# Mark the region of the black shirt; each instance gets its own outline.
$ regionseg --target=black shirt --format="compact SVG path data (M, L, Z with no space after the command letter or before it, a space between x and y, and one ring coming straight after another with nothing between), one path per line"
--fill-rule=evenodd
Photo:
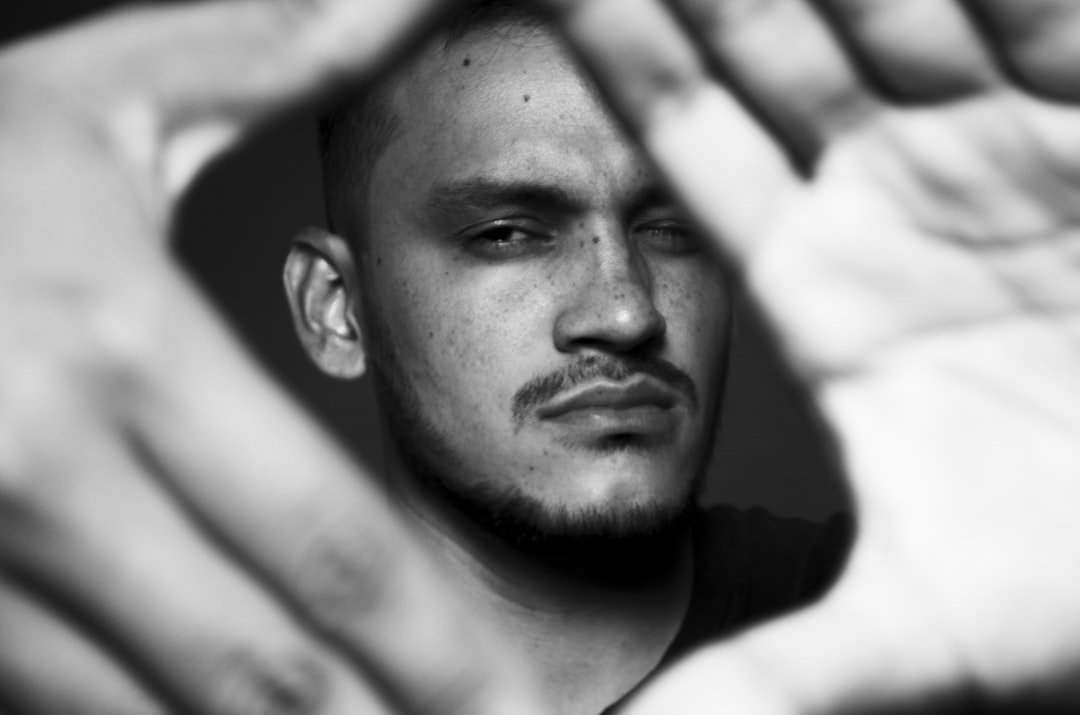
M796 518L780 518L760 508L747 510L718 506L703 512L694 527L694 579L691 599L682 625L664 658L666 662L703 643L717 640L744 628L816 600L834 581L842 566L853 535L853 521L847 514L838 514L822 524Z
M839 573L853 537L853 521L847 514L838 514L822 524L800 519L779 517L759 508L744 510L726 506L715 506L701 512L694 525L694 578L690 602L682 626L661 661L661 668L698 646L724 638L752 625L814 601L830 586Z

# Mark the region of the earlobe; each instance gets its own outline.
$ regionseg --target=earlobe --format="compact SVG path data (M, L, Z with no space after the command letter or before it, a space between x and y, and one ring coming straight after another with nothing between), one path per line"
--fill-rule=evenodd
M323 372L336 377L348 379L360 377L365 371L365 352L357 318L358 299L355 288L355 270L348 244L342 238L321 229L307 228L295 238L285 264L283 278L297 335L309 356Z

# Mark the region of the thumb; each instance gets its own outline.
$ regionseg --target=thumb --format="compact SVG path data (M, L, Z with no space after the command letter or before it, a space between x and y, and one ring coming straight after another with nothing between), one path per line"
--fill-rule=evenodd
M912 604L909 591L890 579L866 589L839 589L815 606L747 632L724 644L710 646L680 661L636 696L625 710L623 715L712 715L736 712L740 715L789 715L795 713L934 711L972 705L964 699L974 697L963 663L926 610Z
M68 109L106 123L110 138L120 138L142 163L153 163L166 189L174 196L184 189L200 168L261 120L345 83L367 80L420 39L452 2L439 0L226 0L218 2L183 3L123 9L6 49L3 58L4 76L17 76L67 105Z

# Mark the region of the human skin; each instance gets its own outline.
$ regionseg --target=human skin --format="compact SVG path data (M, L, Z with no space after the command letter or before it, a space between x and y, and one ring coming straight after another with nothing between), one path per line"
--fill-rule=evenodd
M1030 699L1075 711L1080 654L1077 414L1075 195L1080 14L1072 0L966 0L984 19L971 24L956 2L827 2L857 56L801 1L674 3L701 12L693 41L651 0L548 0L636 132L715 237L755 275L753 287L801 368L859 364L862 372L804 370L849 460L849 481L864 518L853 565L827 600L802 614L705 650L647 689L633 713L779 713L884 708L921 712L943 693L1029 713ZM0 133L0 236L4 510L21 518L0 520L0 662L8 698L32 714L89 709L118 712L251 712L253 707L353 712L377 707L360 678L370 667L428 712L441 712L471 656L468 712L524 712L525 706L501 670L511 659L504 650L486 658L462 640L466 612L453 610L408 535L356 468L245 357L163 251L176 198L199 167L265 117L301 103L344 76L367 77L433 7L402 3L219 3L143 8L6 51L0 63L5 101ZM816 182L791 172L782 153L696 59L701 53L739 73L757 104L789 117L832 152ZM965 241L934 241L904 218L900 186L850 172L846 202L837 171L875 157L901 171L929 217L975 219ZM852 68L870 60L907 104L893 107ZM859 361L882 327L892 336L889 361ZM842 325L827 299L840 295L867 320ZM874 128L893 127L914 152L901 152ZM996 291L963 290L952 269ZM365 600L340 600L343 577ZM898 254L864 239L886 233ZM858 98L854 115L832 90ZM762 232L762 217L786 229Z
M513 25L479 29L448 45L439 40L395 78L390 105L398 126L372 171L365 215L352 214L343 231L355 247L356 278L344 282L377 377L397 390L381 395L397 435L390 448L416 455L449 489L518 494L560 526L572 520L631 519L640 512L681 510L689 502L713 438L730 332L729 294L719 264L602 104L596 92L549 30ZM532 381L591 361L620 365L628 375L574 380L574 387L604 383L618 387L644 375L636 366L664 360L686 380L656 379L673 404L618 410L577 410L562 419L545 419L542 403L514 416L515 395ZM390 488L423 513L445 509L440 497L415 489L421 478L407 469L387 476Z
M412 518L463 594L492 618L513 648L519 649L561 713L596 713L617 700L655 668L681 623L689 592L690 545L684 530L715 431L730 332L729 290L718 261L604 107L591 84L548 29L529 20L487 24L449 43L440 37L391 81L389 107L398 125L371 172L369 193L339 228L348 238L309 228L299 239L284 271L296 325L313 358L327 373L354 376L369 361L389 431L384 477L389 492ZM549 416L551 406L584 388L625 392L634 384L651 384L658 395L625 407L589 407ZM338 206L351 187L329 185Z
M938 2L724 2L676 0L690 22L681 27L649 0L552 3L631 127L695 212L738 262L790 362L834 435L860 517L859 534L843 575L827 596L814 607L702 651L657 681L629 713L808 712L900 710L1068 711L1077 709L1080 655L1075 497L1080 487L1080 365L1077 346L1077 166L1080 132L1076 3L1055 0ZM732 99L700 60L699 48L738 80L759 115ZM808 171L789 162L787 126L796 126L819 154ZM770 133L758 121L762 113L774 121Z
M371 480L246 354L166 251L179 196L201 164L275 111L342 81L342 66L362 75L394 53L435 3L344 3L323 7L245 2L127 9L6 48L0 56L0 247L4 447L0 449L0 709L27 712L260 712L517 711L535 701L522 697L513 657L469 624L468 611L440 586L445 582ZM382 672L375 687L362 672ZM388 681L399 702L386 703Z

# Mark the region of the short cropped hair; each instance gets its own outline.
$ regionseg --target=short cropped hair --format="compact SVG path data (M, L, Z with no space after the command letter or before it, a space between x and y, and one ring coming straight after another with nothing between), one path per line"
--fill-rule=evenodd
M383 80L320 116L318 123L318 134L322 176L329 228L345 238L355 250L362 249L367 228L372 173L376 163L401 126L393 102L393 78ZM471 0L448 24L442 35L446 48L477 30L509 22L543 21L537 12L522 0Z

